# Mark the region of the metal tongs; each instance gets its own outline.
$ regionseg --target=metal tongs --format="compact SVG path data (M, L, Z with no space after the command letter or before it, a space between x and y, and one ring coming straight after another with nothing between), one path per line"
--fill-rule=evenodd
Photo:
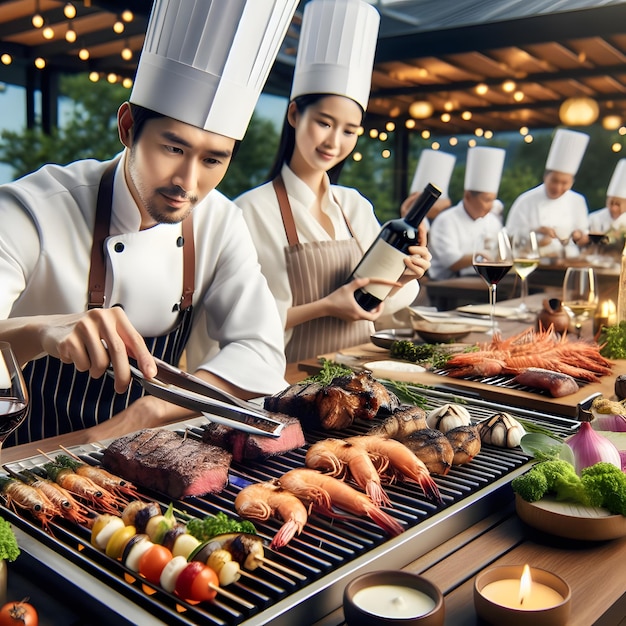
M253 434L278 438L285 424L271 418L269 412L251 402L245 401L159 359L155 358L157 366L157 375L153 378L146 378L140 370L131 364L131 373L144 388L150 394L188 409L202 413L211 421Z

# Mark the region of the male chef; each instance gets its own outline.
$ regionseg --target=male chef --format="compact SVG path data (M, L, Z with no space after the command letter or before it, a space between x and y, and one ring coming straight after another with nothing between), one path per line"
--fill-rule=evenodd
M245 398L276 392L285 387L283 332L275 302L260 271L252 241L237 207L214 189L225 174L239 140L243 137L260 93L297 6L297 0L155 0L130 101L120 106L117 125L124 151L110 162L82 161L63 167L50 165L0 189L0 339L11 342L30 388L31 412L12 440L18 444L85 428L85 441L100 440L142 428L161 425L190 416L192 412L143 393L130 376L129 357L147 377L156 375L155 356L176 364L185 348L189 370L214 385ZM110 364L115 376L104 375Z
M541 235L539 242L542 255L549 256L557 256L563 253L567 256L578 256L578 246L584 246L588 241L588 209L586 199L580 194L572 190L573 183L588 144L589 138L587 134L567 129L558 128L554 136L546 163L542 184L523 193L513 202L506 221L507 232L512 236L533 230Z

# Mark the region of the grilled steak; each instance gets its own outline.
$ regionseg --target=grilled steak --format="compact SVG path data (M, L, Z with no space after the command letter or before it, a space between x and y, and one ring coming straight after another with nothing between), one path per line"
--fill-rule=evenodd
M391 413L399 404L398 399L383 386L372 378L371 373L363 373L337 377L326 385L315 382L292 385L281 392L265 399L265 409L297 417L307 426L315 428L320 426L327 430L339 430L349 427L355 419L365 419L370 420L379 412Z
M272 419L281 422L284 426L278 438L251 434L222 425L211 422L204 427L202 437L203 442L224 448L232 452L234 460L238 461L259 459L284 453L304 445L305 440L300 421L295 417L279 414L273 414Z
M104 451L102 462L105 468L139 485L158 491L175 499L191 495L201 495L221 491L227 483L230 464L232 455L224 449L189 438L184 438L172 431L165 429L144 429L114 440Z

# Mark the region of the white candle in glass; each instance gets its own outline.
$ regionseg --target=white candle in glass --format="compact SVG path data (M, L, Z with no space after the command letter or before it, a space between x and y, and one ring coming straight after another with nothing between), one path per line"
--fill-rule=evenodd
M395 618L412 618L425 615L433 610L436 604L434 599L427 594L416 589L399 585L376 585L364 588L354 594L353 603L364 611L380 617Z

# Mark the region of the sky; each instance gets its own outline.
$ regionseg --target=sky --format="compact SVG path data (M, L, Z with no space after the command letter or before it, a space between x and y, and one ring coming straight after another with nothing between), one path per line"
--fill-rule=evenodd
M24 89L4 83L0 83L0 132L4 130L18 131L24 128L26 121ZM255 110L256 114L271 120L280 132L287 105L286 98L262 94ZM0 163L0 185L13 180L12 168L8 165Z

